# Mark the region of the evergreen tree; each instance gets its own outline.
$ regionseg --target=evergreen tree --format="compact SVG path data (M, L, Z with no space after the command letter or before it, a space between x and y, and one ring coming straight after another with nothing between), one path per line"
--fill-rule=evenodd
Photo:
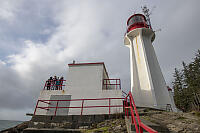
M177 107L181 109L183 109L182 100L183 102L182 98L183 86L183 81L182 74L176 67L175 70L174 75L173 75L175 79L174 79L173 83L174 95L174 99Z
M174 93L174 98L176 106L180 109L184 111L188 111L195 110L200 111L200 50L198 50L193 61L191 63L187 64L184 62L182 62L183 68L182 70L179 70L175 68L173 85Z

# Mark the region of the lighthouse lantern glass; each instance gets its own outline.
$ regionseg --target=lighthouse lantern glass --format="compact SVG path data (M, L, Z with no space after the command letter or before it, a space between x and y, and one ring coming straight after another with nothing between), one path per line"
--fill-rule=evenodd
M143 16L137 15L135 16L134 16L129 20L128 25L129 26L135 23L146 23L146 22Z

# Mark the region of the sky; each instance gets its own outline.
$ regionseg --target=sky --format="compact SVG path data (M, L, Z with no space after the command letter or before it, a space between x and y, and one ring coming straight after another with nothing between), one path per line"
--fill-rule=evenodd
M113 78L120 78L122 83L122 88L127 91L130 89L130 79L129 48L124 46L123 41L124 34L126 30L126 21L133 13L141 13L141 6L147 5L152 12L151 17L152 28L157 31L155 40L153 44L160 65L167 84L171 86L173 79L174 68L181 68L181 62L184 61L189 64L198 48L200 50L200 25L199 9L200 0L181 1L183 0L169 0L165 1L157 0L85 0L27 0L0 0L0 91L0 120L27 120L31 118L24 115L27 113L33 113L36 102L40 92L43 88L45 82L49 77L54 75L67 77L68 65L74 60L77 62L104 62L106 66L109 75Z

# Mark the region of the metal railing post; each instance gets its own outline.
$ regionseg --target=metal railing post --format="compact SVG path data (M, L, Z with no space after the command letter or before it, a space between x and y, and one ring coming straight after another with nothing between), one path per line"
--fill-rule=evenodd
M116 91L117 89L117 78L116 80Z
M140 124L139 127L140 133L143 133L143 129Z
M38 100L36 104L35 111L34 109L34 114L35 116L36 112L38 106L39 100Z
M129 94L128 94L130 99L130 103L131 113L131 117L133 117L134 122L136 130L137 133L143 133L143 129L144 129L150 133L156 133L158 132L154 130L146 125L144 125L141 121L139 117L139 114L138 114L136 106L131 92L129 92ZM137 125L137 124L134 113L133 108L135 111L136 116L139 126L139 132L138 132L136 127Z
M43 89L44 91L47 83L47 82L45 82L45 85Z
M121 91L121 80L119 78L120 89Z
M125 104L126 102L124 97L124 104L123 104L125 115L126 117L126 108Z
M129 92L130 94L129 93L130 97L130 103L133 105L135 112L139 125L140 125L141 121L140 122L139 114L138 114L136 106L133 98L131 92Z
M106 81L106 91L107 89L107 79Z
M58 102L60 101L57 101L55 112L54 116L56 116L57 109L58 107Z
M128 108L127 109L126 112L127 110L127 116L129 119L129 112ZM126 108L127 106L128 107L128 100L126 97Z
M82 99L82 103L81 112L81 117L83 113L83 109L84 99Z
M130 103L131 115L132 125L134 122L135 125L136 133L140 133L139 132L136 120L134 115L133 108L132 109L131 105Z
M109 116L110 114L110 97L109 99Z

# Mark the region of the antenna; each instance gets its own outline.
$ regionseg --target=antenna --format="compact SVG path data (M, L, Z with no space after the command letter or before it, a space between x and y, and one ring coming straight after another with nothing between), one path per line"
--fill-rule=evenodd
M162 29L158 29L153 32L160 32L161 30Z
M147 20L148 26L152 29L150 18L150 16L152 13L153 9L155 9L155 5L152 9L150 13L149 11L150 11L145 4L142 8L142 10Z

